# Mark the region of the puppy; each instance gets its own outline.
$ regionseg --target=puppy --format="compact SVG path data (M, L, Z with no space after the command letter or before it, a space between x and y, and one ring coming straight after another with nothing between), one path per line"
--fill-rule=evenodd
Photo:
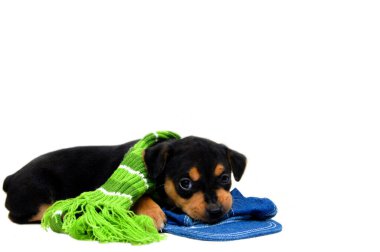
M236 181L240 181L246 166L246 157L241 154L222 145L206 139L197 137L187 137L182 139L161 141L144 151L144 158L149 176L155 181L156 187L152 195L145 195L138 200L133 208L134 213L147 215L153 218L157 229L163 229L166 219L161 207L181 211L193 218L208 223L215 223L230 210L232 203L232 198L229 191L231 186L231 173ZM121 161L124 155L137 140L120 145L114 146L101 146L79 147L64 149L45 154L33 160L18 171L4 180L3 189L7 194L5 205L9 212L9 217L13 222L21 224L32 223L39 223L46 209L57 200L75 197L83 192L97 189L110 177Z

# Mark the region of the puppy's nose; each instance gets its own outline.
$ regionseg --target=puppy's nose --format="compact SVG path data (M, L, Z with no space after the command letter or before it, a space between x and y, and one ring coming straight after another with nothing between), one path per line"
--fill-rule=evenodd
M209 219L214 220L218 219L222 217L224 213L222 207L218 204L212 204L208 206L207 211L209 218Z

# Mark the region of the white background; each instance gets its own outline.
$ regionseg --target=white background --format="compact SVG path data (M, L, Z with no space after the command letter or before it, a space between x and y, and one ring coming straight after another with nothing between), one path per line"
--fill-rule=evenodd
M79 145L119 144L142 136L149 132L162 129L176 131L183 136L197 135L221 142L245 154L249 160L246 173L236 186L247 196L269 197L277 204L279 212L275 219L283 224L283 232L271 236L226 243L204 242L169 236L165 241L147 246L133 247L127 244L103 244L77 241L67 236L43 231L38 225L17 225L10 222L4 207L0 207L0 249L48 251L169 251L228 251L248 249L252 251L311 251L352 249L358 251L379 251L379 221L380 113L380 9L377 1L88 1L14 1L0 2L0 175L1 181L35 157L52 150ZM4 202L5 194L1 192L0 201Z

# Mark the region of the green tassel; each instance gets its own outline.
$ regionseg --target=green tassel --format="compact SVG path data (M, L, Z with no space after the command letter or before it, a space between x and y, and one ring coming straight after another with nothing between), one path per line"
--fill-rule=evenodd
M94 204L84 198L82 199L75 198L73 199L59 201L47 210L42 220L42 227L46 228L50 227L53 231L61 233L63 232L68 234L74 238L80 240L96 240L102 242L127 242L135 245L140 244L145 244L162 240L163 236L159 234L154 225L153 221L150 217L141 215L135 215L132 210L127 210L123 205L115 204Z
M146 148L152 145L160 139L180 138L176 133L162 131L154 134L149 134L137 143L128 151L120 165L106 182L101 187L94 191L85 192L75 198L58 201L48 208L43 217L41 223L42 227L46 229L49 228L55 232L68 234L74 238L80 240L96 240L100 242L127 242L135 245L142 244L146 244L162 240L165 237L159 233L156 228L153 221L150 217L142 215L136 215L130 209L137 200L150 189L154 186L153 182L149 180L143 158L143 153Z

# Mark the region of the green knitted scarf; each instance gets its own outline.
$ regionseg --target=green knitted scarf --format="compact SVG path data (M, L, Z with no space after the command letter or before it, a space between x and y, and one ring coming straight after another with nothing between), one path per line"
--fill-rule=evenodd
M68 199L55 202L45 213L41 222L42 227L46 229L49 228L56 232L66 233L75 238L81 240L96 240L102 242L127 242L133 244L145 244L161 240L162 236L157 231L151 218L143 215L136 215L130 210L134 203L149 190L154 187L153 181L148 178L147 172L143 158L143 153L145 149L151 146L159 140L172 139L179 139L180 137L175 133L167 131L160 131L158 132L149 134L135 144L125 155L121 163L108 180L100 187L93 191L85 192L75 198Z

